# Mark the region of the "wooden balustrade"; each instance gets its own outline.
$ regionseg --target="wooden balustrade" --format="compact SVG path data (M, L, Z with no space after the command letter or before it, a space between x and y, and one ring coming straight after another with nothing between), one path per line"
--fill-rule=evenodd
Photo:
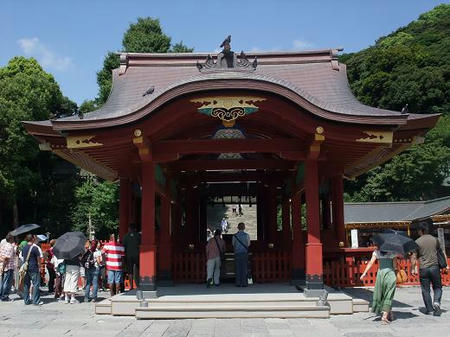
M378 261L376 261L362 282L360 277L370 259L368 258L355 258L352 260L346 259L325 261L324 264L324 276L323 274L324 283L330 286L339 287L370 286L374 286L378 269ZM411 274L411 264L410 260L402 259L398 259L398 269L402 269L406 272L407 278L406 282L400 284L402 285L418 285L420 284L418 276ZM441 274L442 280L442 284L446 286L450 286L450 274L446 274L443 270ZM447 262L450 264L450 257Z

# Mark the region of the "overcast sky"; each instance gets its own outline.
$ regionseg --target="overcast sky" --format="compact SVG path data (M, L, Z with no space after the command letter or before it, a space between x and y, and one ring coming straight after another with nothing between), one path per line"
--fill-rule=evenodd
M120 50L122 37L128 26L138 18L148 16L160 19L164 32L171 37L174 43L181 40L198 52L214 52L228 34L232 34L232 50L254 51L297 50L343 47L345 52L355 52L372 45L376 39L391 32L415 19L422 13L431 9L440 3L449 3L449 1L419 0L382 0L370 1L356 0L348 1L302 0L216 1L198 1L188 0L180 1L120 0L78 0L74 1L54 0L2 0L0 6L0 66L6 65L9 59L17 55L35 57L47 71L53 74L65 95L79 104L86 99L93 99L97 94L96 72L101 69L104 56L107 52Z

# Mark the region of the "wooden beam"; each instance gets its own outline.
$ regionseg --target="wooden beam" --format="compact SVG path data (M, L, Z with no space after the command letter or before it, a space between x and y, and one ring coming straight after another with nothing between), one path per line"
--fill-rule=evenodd
M172 162L167 165L170 170L181 171L217 170L248 169L290 170L295 168L296 163L292 161L271 159L253 160L248 160L242 159L244 160L181 160Z
M237 173L229 172L231 173L221 172L203 172L194 174L190 174L182 175L180 181L182 185L193 184L197 184L203 182L235 182L258 181L264 181L270 179L278 184L282 184L283 179L291 175L290 172L273 172L269 174L263 172L247 171L245 172Z
M161 154L168 154L172 153L181 154L223 153L278 153L295 151L297 155L303 154L302 159L306 159L305 143L299 139L291 138L283 138L279 139L219 139L197 140L174 140L160 141L153 144L153 154L156 158Z

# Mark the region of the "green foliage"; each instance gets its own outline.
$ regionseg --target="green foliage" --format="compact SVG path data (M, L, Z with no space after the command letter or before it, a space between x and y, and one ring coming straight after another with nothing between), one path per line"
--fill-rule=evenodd
M78 110L82 113L87 113L95 110L98 108L97 103L95 100L86 100L84 101L83 101Z
M47 230L53 233L61 226L67 225L66 221L67 207L70 203L72 197L67 186L72 186L76 172L71 164L64 174L54 173L65 164L63 160L45 152L40 152L36 141L26 133L21 121L45 120L56 115L71 115L77 110L76 104L63 96L58 85L52 76L44 71L34 58L15 57L4 67L0 69L0 208L1 216L0 223L6 223L1 229L6 231L19 222L34 222L43 225L42 231ZM13 216L13 209L19 210Z
M181 41L173 45L170 51L170 52L175 53L188 53L193 52L194 48L190 48L183 44L183 41Z
M97 74L97 81L99 88L98 105L105 103L111 91L112 85L112 70L119 67L120 63L119 59L119 55L115 54L116 53L109 52L106 56L103 63L103 68Z
M36 162L39 152L36 142L26 134L21 120L44 120L49 118L51 112L64 110L67 99L62 96L59 87L50 74L45 73L36 60L22 57L16 57L11 59L6 67L0 68L0 195L10 202L14 201L22 191L28 191L30 187L35 186L39 178L35 169Z
M172 52L177 53L188 52L192 52L193 48L186 47L182 41L175 44L171 47L171 38L164 33L160 25L159 19L147 18L138 18L136 23L131 23L122 40L123 52L155 53L165 53ZM105 58L102 70L97 73L97 82L99 86L99 95L96 104L101 105L105 103L111 91L112 85L112 70L119 66L119 55L109 52Z
M407 104L410 113L443 113L435 129L428 133L424 144L414 146L382 166L376 168L352 182L346 183L346 201L370 201L427 199L440 196L443 190L442 185L450 175L450 61L450 5L440 5L421 16L417 20L389 35L378 40L374 46L357 53L343 55L340 60L347 64L349 81L352 89L358 99L366 104L399 111Z
M148 17L146 18L138 18L136 23L130 25L122 40L124 51L130 52L153 53L167 53L170 48L171 38L164 34L160 25L159 19L153 19Z
M87 175L83 183L76 188L75 195L75 205L73 209L71 217L73 222L73 229L88 233L89 218L91 219L92 227L96 234L96 238L105 239L112 233L115 232L118 226L118 184L105 181L100 181L93 176Z

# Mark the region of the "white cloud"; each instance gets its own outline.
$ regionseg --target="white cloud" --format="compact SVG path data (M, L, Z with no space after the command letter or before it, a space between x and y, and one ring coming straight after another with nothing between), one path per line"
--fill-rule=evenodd
M314 47L313 44L306 41L300 40L294 40L292 44L293 44L293 49L298 50L302 50L309 49Z
M21 48L25 55L34 57L45 67L52 68L59 71L64 71L68 69L73 65L73 60L69 57L59 56L45 46L45 45L40 42L38 38L34 37L35 38L27 38L19 39L17 42L20 48Z

